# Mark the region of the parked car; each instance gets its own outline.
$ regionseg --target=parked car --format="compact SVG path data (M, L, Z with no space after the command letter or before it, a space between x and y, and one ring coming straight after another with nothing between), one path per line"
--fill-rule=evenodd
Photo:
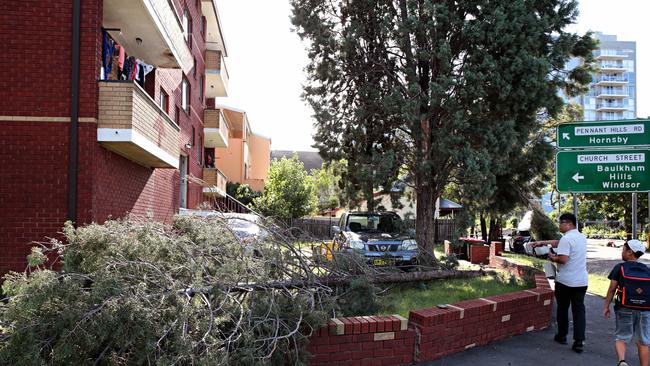
M530 230L517 230L511 237L509 243L509 247L510 251L517 253L526 254L525 244L534 241L531 235Z
M409 233L400 217L395 212L344 212L341 217L338 226L334 226L334 246L340 246L341 250L358 253L363 256L369 264L376 266L411 266L417 264L417 244L414 238L414 232Z
M232 230L233 234L239 238L243 242L248 243L262 241L269 237L270 233L264 227L261 216L253 214L231 213L227 212L211 211L181 209L178 214L209 218L220 218L226 220L227 227Z

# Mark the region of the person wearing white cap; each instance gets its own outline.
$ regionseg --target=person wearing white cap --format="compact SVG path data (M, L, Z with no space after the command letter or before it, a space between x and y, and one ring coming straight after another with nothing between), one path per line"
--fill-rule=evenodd
M648 366L650 355L649 349L650 341L650 292L650 269L644 264L637 261L645 252L645 245L638 240L629 240L623 245L621 255L624 262L615 265L608 277L611 281L604 304L603 314L607 319L610 315L610 303L616 294L614 309L616 315L615 348L618 359L618 366L629 366L625 360L626 344L636 336L638 353L641 366Z

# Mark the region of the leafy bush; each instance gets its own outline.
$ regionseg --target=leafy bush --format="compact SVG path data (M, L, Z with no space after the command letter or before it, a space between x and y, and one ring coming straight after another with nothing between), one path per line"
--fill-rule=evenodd
M546 240L559 239L561 236L558 225L554 222L540 210L536 209L533 212L533 216L531 222L531 234L535 240Z
M235 237L223 221L178 216L171 228L158 223L121 220L75 229L68 223L64 229L66 244L53 240L49 247L57 254L55 261L62 263L62 271L53 271L43 250L37 249L30 256L29 272L7 274L2 289L9 299L0 309L0 365L87 365L201 364L206 365L229 364L247 365L262 364L305 364L307 355L303 348L312 329L318 329L333 312L332 290L313 281L313 269L308 261L278 237L268 243L243 244ZM306 286L282 285L293 281L306 282Z

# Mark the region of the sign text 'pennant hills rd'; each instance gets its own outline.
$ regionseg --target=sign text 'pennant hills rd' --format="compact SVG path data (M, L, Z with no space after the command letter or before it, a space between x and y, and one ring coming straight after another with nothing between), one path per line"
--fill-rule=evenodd
M650 191L650 149L628 149L624 150L583 150L561 151L556 154L556 182L558 191L565 193L637 192Z
M557 144L558 148L614 148L642 146L650 146L650 120L620 120L618 121L584 122L579 122L563 124L557 127Z

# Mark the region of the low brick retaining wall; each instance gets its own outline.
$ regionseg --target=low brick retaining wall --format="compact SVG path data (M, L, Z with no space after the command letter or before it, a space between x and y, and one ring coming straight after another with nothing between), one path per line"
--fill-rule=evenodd
M332 319L327 326L320 329L312 336L308 349L313 356L309 365L341 366L346 365L402 365L433 360L437 358L519 334L548 327L551 320L553 292L544 274L532 268L515 264L501 257L492 255L489 266L502 269L519 276L525 276L534 280L536 288L456 303L443 310L436 307L411 311L408 320L398 315L377 317L355 317Z

